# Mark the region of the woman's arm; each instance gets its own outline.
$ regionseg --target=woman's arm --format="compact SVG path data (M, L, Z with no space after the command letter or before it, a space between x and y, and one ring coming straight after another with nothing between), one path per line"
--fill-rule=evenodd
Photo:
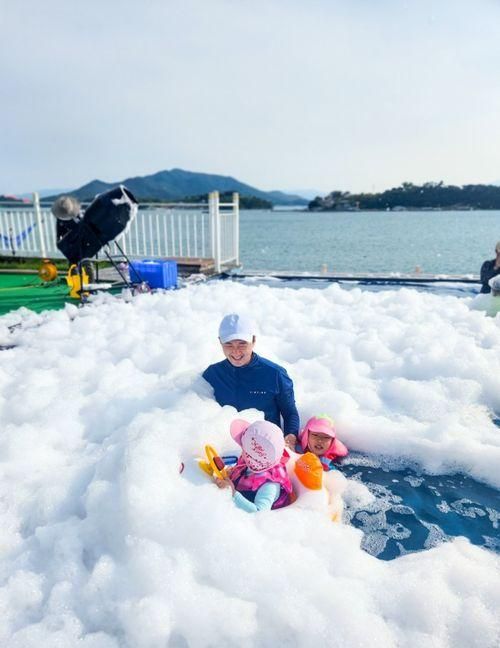
M277 396L277 401L280 412L283 419L284 435L292 434L297 435L300 427L299 416L295 402L293 383L284 368L278 375L278 386L279 390Z

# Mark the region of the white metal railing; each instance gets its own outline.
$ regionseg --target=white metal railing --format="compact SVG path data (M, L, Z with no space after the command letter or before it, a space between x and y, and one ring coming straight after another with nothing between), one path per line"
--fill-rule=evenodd
M216 272L220 272L224 266L239 265L239 194L233 193L231 202L220 202L218 192L211 192L208 198L208 204L170 203L141 205L127 232L117 238L116 242L130 258L171 258L192 257L213 259ZM56 221L48 206L42 206L37 194L33 194L33 201L28 203L0 203L0 256L8 257L49 258L64 258L56 244ZM118 246L114 242L108 245L111 256L119 254Z

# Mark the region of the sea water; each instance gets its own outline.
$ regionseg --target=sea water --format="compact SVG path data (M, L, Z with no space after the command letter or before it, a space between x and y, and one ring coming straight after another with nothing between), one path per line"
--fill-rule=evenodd
M494 257L495 244L500 238L500 211L408 211L396 212L374 211L345 212L263 211L241 211L240 224L240 257L244 269L277 271L282 270L318 272L325 266L329 272L399 272L403 273L414 272L417 267L423 272L437 274L478 274L483 261Z

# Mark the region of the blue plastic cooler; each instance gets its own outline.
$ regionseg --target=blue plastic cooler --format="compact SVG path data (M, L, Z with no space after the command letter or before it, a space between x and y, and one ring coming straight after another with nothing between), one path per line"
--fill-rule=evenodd
M143 281L147 282L151 288L161 288L165 289L177 287L177 262L170 260L157 260L144 259L144 260L131 262L129 267L130 281L135 284Z

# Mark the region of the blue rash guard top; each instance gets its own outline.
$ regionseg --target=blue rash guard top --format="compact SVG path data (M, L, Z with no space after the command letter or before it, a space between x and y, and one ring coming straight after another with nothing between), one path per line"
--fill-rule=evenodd
M218 363L210 365L203 373L203 378L213 387L215 400L222 406L231 405L239 411L250 408L254 408L263 412L266 420L276 424L283 429L285 434L298 434L299 428L299 417L295 403L293 384L285 369L274 363L253 353L251 361L243 367L235 367L226 359ZM282 427L280 417L284 418Z

